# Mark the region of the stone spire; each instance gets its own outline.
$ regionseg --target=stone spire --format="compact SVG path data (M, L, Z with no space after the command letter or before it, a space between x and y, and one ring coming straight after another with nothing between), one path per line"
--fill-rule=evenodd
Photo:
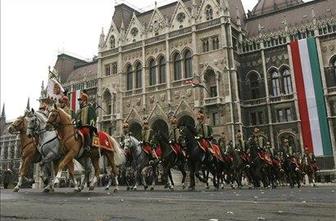
M30 98L28 97L26 109L29 110L30 110Z
M102 33L101 31L99 42L99 46L98 44L99 49L103 48L104 46L105 39L104 28L102 28Z
M6 118L5 111L5 104L3 104L3 106L1 114L1 118Z
M191 13L193 18L196 18L197 12L197 5L196 0L192 0L192 12Z

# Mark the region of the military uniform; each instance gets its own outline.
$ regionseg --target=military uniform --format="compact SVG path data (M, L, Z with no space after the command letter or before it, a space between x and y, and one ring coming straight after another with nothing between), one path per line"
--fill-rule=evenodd
M239 130L236 135L236 149L243 152L245 151L245 143L243 139L242 140L242 135L240 131L241 130Z
M86 93L82 92L80 98L77 100L80 100L81 104L80 103L80 108L76 114L76 125L84 136L85 138L85 148L88 152L90 149L90 147L92 143L92 136L94 131L96 131L95 124L96 126L96 113L94 108L89 104L88 103L88 96Z
M198 124L196 128L197 138L202 146L206 149L211 148L212 148L211 143L213 131L212 132L212 127L206 124L205 121L205 116L203 112L204 111L199 111L197 115Z
M145 119L143 124L142 139L143 147L145 151L150 152L153 158L158 160L158 157L155 150L157 145L158 144L154 143L152 139L154 134L153 130L150 128L149 127L148 121Z
M226 151L226 138L224 132L223 132L221 137L219 138L218 143L219 146L221 150L221 151L223 155Z

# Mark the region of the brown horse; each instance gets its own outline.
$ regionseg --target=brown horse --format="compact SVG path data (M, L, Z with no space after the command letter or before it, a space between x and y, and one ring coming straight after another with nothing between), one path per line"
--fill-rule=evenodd
M67 164L75 159L84 160L85 163L90 159L93 165L94 169L95 175L91 181L90 184L89 190L93 190L98 180L100 172L99 164L99 160L100 156L105 156L111 169L110 176L115 178L115 191L119 190L118 189L118 182L117 177L119 172L117 166L122 164L125 160L125 155L119 144L115 141L112 137L108 136L108 140L113 144L113 151L98 147L92 146L90 153L84 152L83 149L84 143L82 135L79 132L74 126L72 122L70 117L63 109L59 108L55 105L53 111L52 109L50 113L46 125L46 129L51 129L53 126L57 131L63 147L63 152L64 156L60 163L59 163L57 175L54 183L57 184L61 176L61 172ZM84 187L82 182L82 188ZM86 170L88 169L86 165Z
M21 162L18 181L17 185L13 189L14 192L18 192L22 184L24 177L26 177L30 166L33 163L39 163L42 157L37 148L38 144L37 138L33 137L29 137L26 132L27 128L27 121L25 117L21 116L16 119L8 128L9 133L14 134L18 134L20 138L21 150ZM74 179L74 165L72 161L66 166L69 170L69 174L74 183L76 184L76 181ZM47 185L48 186L44 189L45 193L50 191L51 185ZM55 173L57 170L57 162L53 162L55 163Z
M27 122L24 117L21 116L16 119L8 128L8 132L12 134L19 134L20 141L21 147L21 164L19 170L19 176L17 185L13 188L14 193L19 191L23 181L24 177L26 177L30 166L33 163L37 163L40 159L41 157L37 149L37 141L33 138L29 138L26 133L27 126Z

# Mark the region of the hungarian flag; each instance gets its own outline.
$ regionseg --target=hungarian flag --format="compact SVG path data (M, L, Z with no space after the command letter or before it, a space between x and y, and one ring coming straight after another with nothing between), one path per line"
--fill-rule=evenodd
M332 148L330 132L328 123L326 106L323 89L321 75L318 53L315 38L309 37L311 38L291 42L290 45L292 56L292 60L294 68L294 73L297 92L299 111L301 119L301 127L304 146L308 148L309 152L313 152L317 156L328 155L332 155Z
M79 108L80 108L78 99L80 96L80 90L75 90L77 91L71 91L73 92L69 93L69 98L71 109L75 114Z

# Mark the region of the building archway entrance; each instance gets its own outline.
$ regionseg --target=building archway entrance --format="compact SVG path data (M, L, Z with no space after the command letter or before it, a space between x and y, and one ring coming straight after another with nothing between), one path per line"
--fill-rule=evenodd
M139 140L141 139L142 126L139 123L135 122L133 123L131 123L130 127L130 131L132 135L133 136Z
M195 122L193 118L192 117L188 115L185 115L181 117L178 121L178 128L181 125L187 125L193 127L195 127Z
M167 135L168 137L169 133L169 129L167 124L164 120L160 119L156 119L158 120L155 120L151 127L151 129L155 132L159 130L163 133Z

